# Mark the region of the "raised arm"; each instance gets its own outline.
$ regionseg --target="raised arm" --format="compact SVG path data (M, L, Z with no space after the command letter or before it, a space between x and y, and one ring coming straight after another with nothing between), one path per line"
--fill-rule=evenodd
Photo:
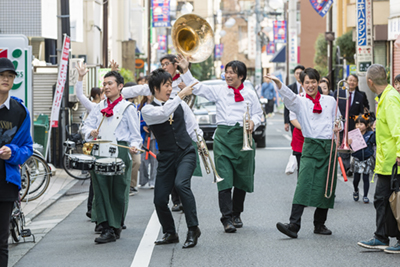
M124 87L121 92L121 93L125 99L128 98L133 98L139 96L146 96L151 95L151 92L149 86L146 84L142 85L137 85L129 87Z
M140 125L138 113L136 109L133 105L129 105L124 113L124 116L126 116L128 120L128 126L130 134L129 135L130 143L130 147L140 148L142 143L142 138L140 132Z
M254 127L253 130L254 132L261 123L263 113L258 97L254 94L256 93L252 93L251 95L250 93L252 103L251 106L251 110L250 115L251 113L251 119L254 123Z
M144 119L147 125L151 125L163 123L168 120L170 115L175 111L178 106L182 101L183 100L179 97L175 97L174 99L166 101L164 105L163 106L159 106L147 105L143 107L142 112L143 119Z
M84 77L88 71L87 66L86 68L86 63L84 64L78 62L76 68L78 72L78 80L75 86L75 91L78 99L89 113L90 113L93 108L96 104L90 101L83 93L83 82L82 82Z

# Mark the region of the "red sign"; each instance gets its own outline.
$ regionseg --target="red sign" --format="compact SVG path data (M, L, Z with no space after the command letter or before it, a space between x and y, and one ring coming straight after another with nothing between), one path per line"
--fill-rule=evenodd
M70 43L70 39L71 38L66 35L65 35L63 43L63 47L60 67L59 68L58 78L57 83L56 90L53 102L52 110L51 115L51 127L56 128L58 127L58 123L59 113L60 108L64 89L67 76L67 72L69 56Z

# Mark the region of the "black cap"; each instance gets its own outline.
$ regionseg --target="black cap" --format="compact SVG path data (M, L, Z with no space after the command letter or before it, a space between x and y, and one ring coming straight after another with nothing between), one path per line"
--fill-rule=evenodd
M11 71L12 72L16 75L17 75L17 73L13 64L8 58L0 58L0 73L7 71Z

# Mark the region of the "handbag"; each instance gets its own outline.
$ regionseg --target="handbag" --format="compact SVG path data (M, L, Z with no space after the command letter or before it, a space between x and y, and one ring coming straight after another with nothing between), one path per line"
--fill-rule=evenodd
M398 168L397 163L395 163L392 169L391 182L391 190L393 190L393 192L390 197L389 200L390 206L395 219L396 219L398 228L400 231L400 193L399 182L397 172L398 172Z
M297 169L297 161L295 156L294 155L290 155L289 160L286 167L285 172L288 175L293 174Z

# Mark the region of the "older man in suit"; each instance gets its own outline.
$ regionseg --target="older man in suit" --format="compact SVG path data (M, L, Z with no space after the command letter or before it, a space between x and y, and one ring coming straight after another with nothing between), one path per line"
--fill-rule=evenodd
M299 94L303 90L301 84L300 78L300 74L304 69L305 71L305 67L301 65L299 65L294 68L294 75L296 79L296 82L288 86L295 94ZM284 111L284 117L285 131L289 131L289 127L290 127L292 134L293 132L294 126L290 123L289 112L289 111L285 106Z
M358 85L358 76L352 74L347 77L347 82L349 86L349 116L350 117L346 118L349 132L355 128L355 121L351 117L355 115L364 114L364 104L366 95L355 89ZM340 88L339 95L339 102L338 104L340 112L344 117L346 113L346 90L341 90ZM350 153L340 153L347 175L348 176L352 176L350 169ZM343 130L340 134L340 139L343 139ZM337 89L334 93L335 100L337 97Z

